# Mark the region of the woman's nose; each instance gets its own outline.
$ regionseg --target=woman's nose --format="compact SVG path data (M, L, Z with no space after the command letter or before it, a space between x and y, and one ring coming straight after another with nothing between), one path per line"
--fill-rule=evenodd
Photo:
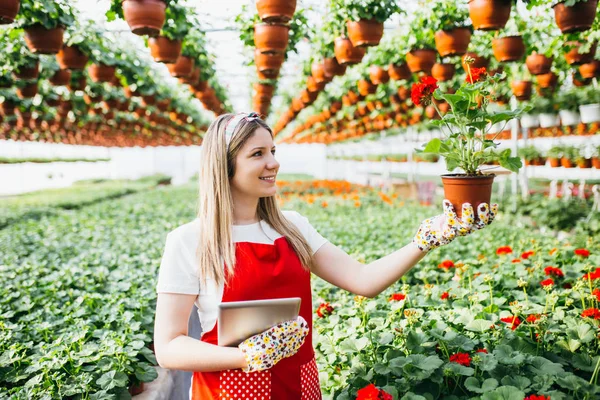
M271 170L276 169L278 169L280 165L278 161L276 159L274 155L271 155L270 159L268 161L267 165L267 169Z

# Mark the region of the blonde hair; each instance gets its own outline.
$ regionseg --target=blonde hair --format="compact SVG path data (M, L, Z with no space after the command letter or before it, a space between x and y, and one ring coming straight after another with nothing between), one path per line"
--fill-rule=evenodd
M219 285L226 282L229 277L233 276L236 262L235 245L233 241L233 203L230 184L230 180L235 174L235 158L248 139L252 137L258 128L264 128L273 136L272 129L261 119L248 120L242 119L237 126L228 149L225 137L225 128L234 116L233 114L223 114L212 122L203 140L199 178L199 193L198 216L200 223L200 241L197 248L198 268L199 275L204 282L209 279L214 279ZM286 238L298 256L301 263L309 271L313 265L312 251L306 240L294 224L287 220L280 210L275 196L259 198L257 210L258 219L265 221L276 231Z

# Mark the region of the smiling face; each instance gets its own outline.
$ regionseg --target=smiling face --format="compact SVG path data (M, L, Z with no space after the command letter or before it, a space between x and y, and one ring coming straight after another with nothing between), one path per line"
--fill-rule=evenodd
M275 158L275 146L272 136L266 129L259 127L249 139L244 144L238 153L235 159L235 174L230 180L232 195L236 198L248 197L257 198L274 196L277 189L275 183L275 179L280 165Z

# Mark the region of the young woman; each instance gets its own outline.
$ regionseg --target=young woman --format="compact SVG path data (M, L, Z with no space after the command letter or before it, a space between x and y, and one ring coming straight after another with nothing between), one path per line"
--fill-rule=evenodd
M279 168L271 129L255 114L221 115L209 127L203 142L199 187L199 213L194 221L179 227L168 234L158 280L154 341L157 360L162 367L193 372L191 398L195 400L240 399L308 400L321 398L312 340L312 303L310 277L312 273L341 288L362 296L375 297L407 272L432 249L448 243L458 236L463 236L490 223L495 215L496 205L489 210L486 203L477 208L479 218L476 223L471 205L464 204L462 219L457 218L449 202L444 201L444 214L423 221L413 241L395 252L367 265L361 264L322 237L304 217L293 211L280 211L277 204L275 179ZM282 324L250 338L236 347L217 347L217 311L219 302L301 297L300 318ZM194 302L197 307L202 330L201 341L187 337L188 321Z

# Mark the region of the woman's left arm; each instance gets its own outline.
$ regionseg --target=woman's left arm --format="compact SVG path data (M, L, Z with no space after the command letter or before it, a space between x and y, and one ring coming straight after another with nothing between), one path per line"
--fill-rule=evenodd
M465 202L461 219L457 218L451 205L448 201L444 201L444 214L423 221L413 241L400 249L386 256L368 264L362 264L351 257L341 249L330 243L325 244L314 254L314 266L312 272L332 284L355 294L367 297L375 297L399 279L423 258L430 250L450 242L457 236L464 236L475 230L480 229L490 224L494 219L497 209L497 205L493 205L491 213L487 204L483 203L478 208L478 218L476 222L473 216L473 208Z

